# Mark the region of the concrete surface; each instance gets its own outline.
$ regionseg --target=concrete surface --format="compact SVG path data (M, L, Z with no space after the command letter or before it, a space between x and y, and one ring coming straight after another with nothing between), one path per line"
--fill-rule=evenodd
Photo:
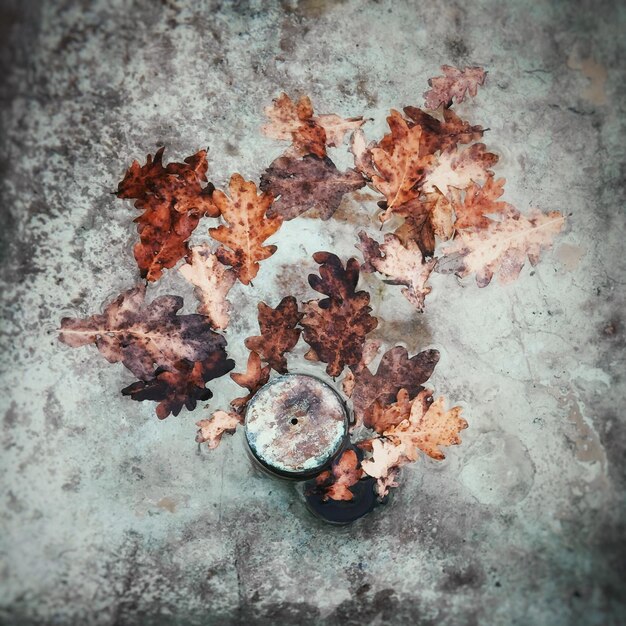
M534 624L624 624L626 429L624 410L624 5L618 2L418 1L151 2L3 1L2 6L2 323L0 618L3 624ZM534 271L526 267L517 283L478 290L472 282L436 275L425 315L416 315L398 291L367 276L386 347L402 342L412 351L432 345L443 353L431 385L451 401L463 403L471 426L443 464L425 460L406 470L392 503L347 529L330 528L308 516L295 489L255 474L244 453L241 432L211 452L194 444L195 421L208 413L204 408L158 423L151 403L136 404L118 393L133 377L119 365L108 365L93 348L71 350L55 341L61 316L90 314L139 279L132 255L134 210L110 194L131 160L166 144L166 157L179 159L209 145L211 180L221 187L234 170L253 180L284 147L261 136L262 109L279 91L310 94L318 112L374 116L367 135L380 136L388 108L421 103L426 81L443 63L484 65L489 70L488 85L458 111L490 129L486 143L503 156L496 172L508 178L506 199L521 208L559 209L570 216L567 231ZM281 248L263 267L255 287L234 292L238 310L227 338L240 367L246 362L242 338L256 330L255 304L261 298L275 306L281 295L312 296L305 283L313 251L330 248L344 257L353 253L356 229L367 222L372 205L352 199L327 223L305 218L288 223L276 240ZM192 311L192 290L170 271L148 294L181 293ZM224 380L210 406L224 406L237 388ZM322 371L292 357L291 370ZM348 164L346 151L335 151L338 164ZM204 224L193 240L207 239Z

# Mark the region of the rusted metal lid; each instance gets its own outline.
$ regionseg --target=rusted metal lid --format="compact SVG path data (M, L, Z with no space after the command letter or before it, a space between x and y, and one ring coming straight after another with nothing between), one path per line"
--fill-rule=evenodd
M332 387L315 377L302 374L286 374L273 379L258 391L249 403L245 414L245 435L251 453L269 472L288 478L307 478L320 472L336 455L342 448L346 440L348 431L348 415L342 400Z

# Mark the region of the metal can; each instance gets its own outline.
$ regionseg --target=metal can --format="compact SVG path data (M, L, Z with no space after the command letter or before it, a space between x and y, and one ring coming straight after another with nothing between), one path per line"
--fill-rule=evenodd
M247 406L245 417L245 436L248 449L254 459L265 471L274 476L294 480L305 480L315 476L328 467L349 442L348 432L349 418L347 408L338 393L329 385L317 377L303 374L285 374L275 378L258 390Z

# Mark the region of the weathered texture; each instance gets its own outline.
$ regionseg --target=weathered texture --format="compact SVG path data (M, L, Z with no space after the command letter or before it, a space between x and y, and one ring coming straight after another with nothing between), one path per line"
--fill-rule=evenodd
M247 407L245 417L245 428L246 438L251 450L260 462L271 471L293 477L321 470L335 455L343 445L347 434L348 418L346 410L338 394L328 385L314 377L295 374L286 374L272 380L255 394Z
M308 0L207 2L43 2L6 0L2 4L0 231L2 320L0 329L2 449L0 456L0 622L13 625L316 624L526 624L624 624L626 420L624 413L624 111L626 92L623 2L600 0L492 0L424 2L404 0ZM536 268L524 267L516 283L478 288L474 280L435 274L426 312L418 315L398 290L369 275L360 276L381 325L371 334L385 341L381 354L401 341L411 355L431 346L443 354L429 385L453 405L462 404L469 427L441 464L427 459L403 468L390 504L341 531L311 518L293 487L257 476L244 453L242 428L213 450L192 443L197 422L242 392L228 376L215 381L209 406L159 422L152 403L136 403L118 393L134 379L120 364L108 365L93 348L72 350L57 343L55 330L61 317L86 317L141 279L133 256L135 209L112 194L130 163L163 146L173 162L208 147L210 181L224 190L233 171L255 182L287 144L262 136L263 108L282 92L309 95L318 111L376 119L363 126L367 141L383 136L390 107L422 106L428 78L439 75L442 64L484 67L490 73L476 96L454 106L461 118L488 129L481 141L501 158L492 170L507 181L504 199L526 214L530 206L567 214L567 228ZM227 347L242 373L248 356L242 340L258 333L255 305L293 294L300 301L312 297L305 278L317 268L310 255L329 249L345 260L355 254L356 233L371 224L377 208L360 191L325 222L306 215L285 223L270 242L279 246L249 287L236 284L228 297L234 305ZM193 290L173 268L148 287L148 298L178 292L193 313ZM344 146L327 150L341 172L353 166ZM290 356L289 368L320 375L325 367ZM214 221L204 217L192 236L192 246L207 240Z

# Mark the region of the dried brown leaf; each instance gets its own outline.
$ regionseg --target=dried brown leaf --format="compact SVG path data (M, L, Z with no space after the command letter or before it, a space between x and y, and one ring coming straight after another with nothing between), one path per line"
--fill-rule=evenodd
M159 419L165 419L170 413L177 416L184 405L189 411L195 409L197 402L210 399L214 394L204 385L209 381L224 375L234 368L234 361L227 358L224 350L214 352L204 361L195 363L185 360L179 362L173 370L158 368L151 379L146 381L138 381L122 390L123 395L128 396L137 401L149 400L158 402L156 413Z
M416 242L411 240L405 245L398 237L392 234L385 235L384 244L379 244L369 237L362 230L359 234L360 244L356 246L362 251L365 262L364 268L372 267L377 271L391 278L393 284L399 284L407 286L401 292L418 311L423 311L425 298L432 289L426 283L435 265L435 260L424 261L421 250Z
M328 252L316 252L314 256L315 261L320 264L319 275L309 274L309 283L313 289L329 297L304 303L304 317L301 323L304 329L302 338L313 348L309 357L327 363L326 372L332 376L338 376L346 365L356 365L361 361L365 336L377 326L377 319L370 315L369 294L364 291L355 291L359 276L359 263L354 259L348 259L345 269L337 256Z
M262 302L258 304L258 317L261 335L247 338L245 344L247 348L256 352L276 371L280 373L287 373L287 362L285 353L290 351L297 343L302 329L297 327L303 315L299 312L296 299L292 296L287 296L281 300L278 306L274 309Z
M416 125L411 128L399 112L393 110L387 120L392 132L380 142L379 146L370 150L377 174L372 177L372 185L386 197L386 210L381 214L380 218L383 222L390 218L394 209L419 196L421 184L434 165L435 161L434 157L428 153L423 143L421 127Z
M501 178L496 181L493 177L489 177L482 187L473 183L466 189L462 200L460 190L453 189L451 195L452 203L456 217L454 224L455 229L481 229L488 228L493 221L486 216L511 212L512 207L505 202L496 200L503 194L505 179Z
M199 302L198 312L208 317L214 329L225 329L228 325L230 317L230 304L227 299L227 295L237 279L236 273L232 270L225 267L217 258L207 243L191 248L190 261L179 268L181 275L189 282L195 286L195 294Z
M282 217L267 217L266 212L272 204L273 197L269 192L257 196L256 185L252 182L247 182L238 174L234 174L231 178L229 187L230 197L218 190L214 191L214 200L227 224L209 230L210 236L230 248L220 247L215 251L219 261L232 267L241 282L247 285L257 275L260 261L268 258L276 251L276 245L264 246L263 242L280 228Z
M413 400L409 415L406 419L384 431L383 438L372 439L364 448L371 447L371 458L362 462L362 467L365 473L379 480L378 492L387 491L389 486L389 475L396 473L397 468L409 462L417 460L420 451L436 460L442 460L446 457L440 447L445 446L456 445L461 442L459 433L469 425L461 416L461 406L446 410L443 396L431 402L431 391L424 390Z
M408 106L403 109L406 116L410 119L412 123L420 126L423 134L422 139L427 152L433 154L437 151L443 152L453 150L459 144L467 144L478 140L483 136L484 130L481 126L472 126L467 122L458 117L452 109L443 109L443 121L436 118L416 107Z
M475 66L473 67L467 67L462 70L446 65L442 66L443 76L435 77L429 79L428 84L432 88L424 93L426 108L434 110L441 105L447 107L451 106L454 100L457 104L463 102L468 92L470 96L475 97L479 86L483 85L486 77L487 73L483 68Z
M202 183L206 182L207 163L205 149L186 159L184 163L171 163L164 167L161 162L164 148L160 148L153 158L149 154L144 167L134 161L119 184L117 194L118 198L135 199L135 207L144 212L135 219L140 240L134 247L134 252L142 277L153 282L160 277L163 269L172 267L188 253L188 240L202 216L217 217L219 212L212 199L214 186L210 183L203 187Z
M343 501L348 501L353 499L354 495L349 488L354 485L359 481L363 474L357 454L354 449L347 449L331 464L331 469L321 473L316 479L316 484L323 489L325 500L329 499Z
M423 190L428 193L438 190L445 195L452 188L465 189L473 183L485 181L493 175L492 167L498 160L498 155L486 151L486 146L480 142L463 150L445 153L440 156L436 166L427 174L423 186Z
M217 410L212 414L211 418L198 421L196 424L199 428L196 438L196 442L201 443L206 443L210 449L216 448L219 444L224 433L234 433L238 425L244 422L241 415L233 412L228 412L221 410Z
M517 278L528 257L532 266L539 261L541 251L550 248L554 237L562 230L566 219L557 211L544 214L535 208L528 218L516 212L509 213L502 221L492 221L486 229L475 231L461 230L453 242L441 251L446 255L457 255L460 259L460 264L456 271L457 275L464 276L475 273L478 286L483 287L489 284L493 276L497 271L501 283L505 284L511 282Z
M324 128L326 135L326 142L328 146L337 147L343 144L346 133L354 132L364 124L365 120L361 117L343 118L335 114L322 114L315 118L318 124Z
M321 159L315 156L309 155L301 159L285 156L279 157L267 168L261 178L260 189L269 192L277 198L267 215L277 215L288 221L313 208L318 211L322 220L330 219L338 207L345 194L357 190L365 185L365 181L359 173L351 169L341 173L329 158Z
M169 295L158 297L149 304L144 303L146 286L140 285L121 294L99 314L83 319L67 318L61 319L60 341L74 348L94 343L105 358L112 363L121 362L139 378L146 381L152 379L155 368L162 368L175 373L180 361L201 362L211 358L216 353L225 353L226 339L213 331L208 318L199 314L177 315L177 311L183 307L182 297Z
M371 428L380 433L384 432L393 426L395 426L405 419L409 417L413 402L406 389L402 389L398 392L396 402L389 404L379 401L374 402L371 415L369 422Z
M417 354L410 358L405 348L401 346L396 346L384 354L375 375L367 367L359 369L352 368L353 376L351 398L357 425L363 423L371 429L374 425L373 419L374 403L378 401L384 404L389 404L394 402L399 391L404 388L412 399L424 388L422 386L430 377L439 359L439 352L435 350L426 350Z
M261 357L254 351L249 354L246 372L242 373L231 373L231 377L235 383L242 387L247 388L249 392L246 396L234 399L230 404L233 409L239 413L243 412L252 396L264 385L268 382L271 370L270 365L261 367Z
M272 105L264 110L270 122L262 127L262 131L268 136L280 140L292 140L293 144L288 154L292 156L300 156L308 154L313 154L321 158L326 157L326 146L338 146L342 144L346 133L353 131L363 125L365 121L362 117L345 119L335 114L329 114L314 116L310 99L304 96L297 102L293 102L284 92L280 97L274 100Z

